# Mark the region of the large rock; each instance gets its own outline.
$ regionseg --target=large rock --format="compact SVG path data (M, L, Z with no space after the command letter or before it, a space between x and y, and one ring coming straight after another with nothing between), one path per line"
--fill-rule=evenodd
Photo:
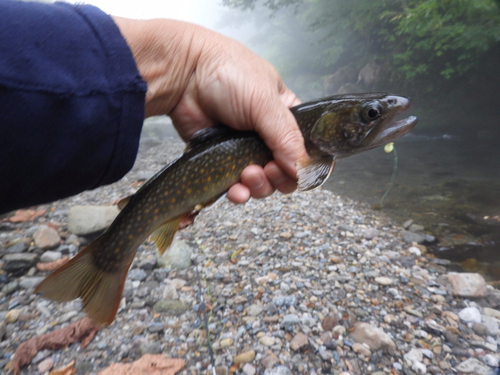
M162 267L173 269L179 269L181 270L190 267L191 263L191 256L193 252L192 248L188 244L183 241L179 240L174 240L170 248L166 250L165 254L158 259L158 264Z
M472 297L482 297L486 296L486 283L484 279L480 274L474 273L456 273L452 272L444 276L444 280L447 285L448 291L452 295L469 298Z
M79 235L86 235L101 231L109 227L120 211L116 206L74 206L69 210L68 221L68 228L70 232Z
M360 323L356 325L355 330L351 333L351 337L358 343L363 343L367 344L372 352L376 351L380 349L385 349L394 350L396 346L393 340L381 329L377 327L367 323Z
M58 233L54 228L43 226L35 232L33 236L34 241L36 246L41 249L45 250L52 249L60 245L61 239Z

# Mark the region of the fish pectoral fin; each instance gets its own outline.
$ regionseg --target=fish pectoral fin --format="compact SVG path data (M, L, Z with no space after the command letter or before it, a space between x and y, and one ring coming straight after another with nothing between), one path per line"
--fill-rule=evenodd
M310 159L309 157L305 157L298 160L296 164L298 181L298 191L306 191L311 190L320 186L326 181L334 169L335 161L332 156L326 156L319 159Z
M101 269L96 266L94 252L97 251L106 253L103 247L105 237L101 236L94 241L76 256L51 274L36 287L35 293L40 293L45 298L56 301L63 302L69 301L81 297L83 309L93 321L99 324L108 325L113 321L119 306L128 269L136 253L131 253L129 262L122 262L116 269L110 270Z
M159 227L151 234L150 238L155 244L160 255L163 255L165 251L171 244L173 240L175 235L178 230L181 223L189 214L187 214L166 222Z

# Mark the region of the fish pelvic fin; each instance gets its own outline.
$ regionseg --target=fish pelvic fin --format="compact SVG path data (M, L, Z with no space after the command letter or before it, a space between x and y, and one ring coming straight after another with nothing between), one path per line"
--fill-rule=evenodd
M182 221L187 215L182 215L177 218L166 222L159 227L151 234L150 238L155 244L160 255L163 255L166 249L170 246L173 241L175 235L179 228Z
M298 191L306 191L314 189L322 185L328 178L334 169L335 161L332 156L326 156L318 159L312 159L308 157L303 157L296 162L298 182Z
M100 269L95 264L93 252L103 250L102 246L105 239L104 235L94 241L67 263L52 273L36 287L35 293L39 293L45 298L60 302L66 302L78 298L82 299L83 310L95 322L106 326L112 323L117 313L128 270L133 258L126 264L112 271Z

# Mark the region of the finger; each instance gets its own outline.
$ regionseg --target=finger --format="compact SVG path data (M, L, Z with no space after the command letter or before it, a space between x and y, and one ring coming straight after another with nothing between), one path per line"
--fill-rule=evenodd
M267 178L263 168L256 165L252 165L245 168L242 173L240 178L242 184L243 184L250 189L250 193L253 198L263 198L271 195L275 190Z
M295 162L302 157L306 155L303 136L293 115L286 104L291 104L299 102L295 95L287 90L280 96L265 100L271 100L267 104L261 103L260 117L255 118L255 126L256 130L273 153L274 159L281 169L287 173L290 177L295 178L296 174Z
M232 202L238 204L246 203L250 198L251 196L250 189L244 185L240 183L238 183L234 185L228 190L226 197Z
M270 162L265 166L264 171L268 179L274 188L285 194L291 193L297 189L297 183L296 179L292 178L288 175L274 162Z

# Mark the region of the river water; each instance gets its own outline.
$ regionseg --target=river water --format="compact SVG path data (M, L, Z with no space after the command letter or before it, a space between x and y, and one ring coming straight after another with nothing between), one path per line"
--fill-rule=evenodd
M424 232L435 236L436 240L427 247L437 256L451 260L456 268L485 274L489 280L500 280L500 148L493 135L477 136L453 134L432 134L418 133L418 126L413 132L395 143L397 154L397 173L393 185L381 205L381 198L389 188L394 166L394 153L387 153L381 148L338 161L333 174L325 185L327 189L356 200L365 202L382 211L401 224L411 219L416 224L424 225Z

